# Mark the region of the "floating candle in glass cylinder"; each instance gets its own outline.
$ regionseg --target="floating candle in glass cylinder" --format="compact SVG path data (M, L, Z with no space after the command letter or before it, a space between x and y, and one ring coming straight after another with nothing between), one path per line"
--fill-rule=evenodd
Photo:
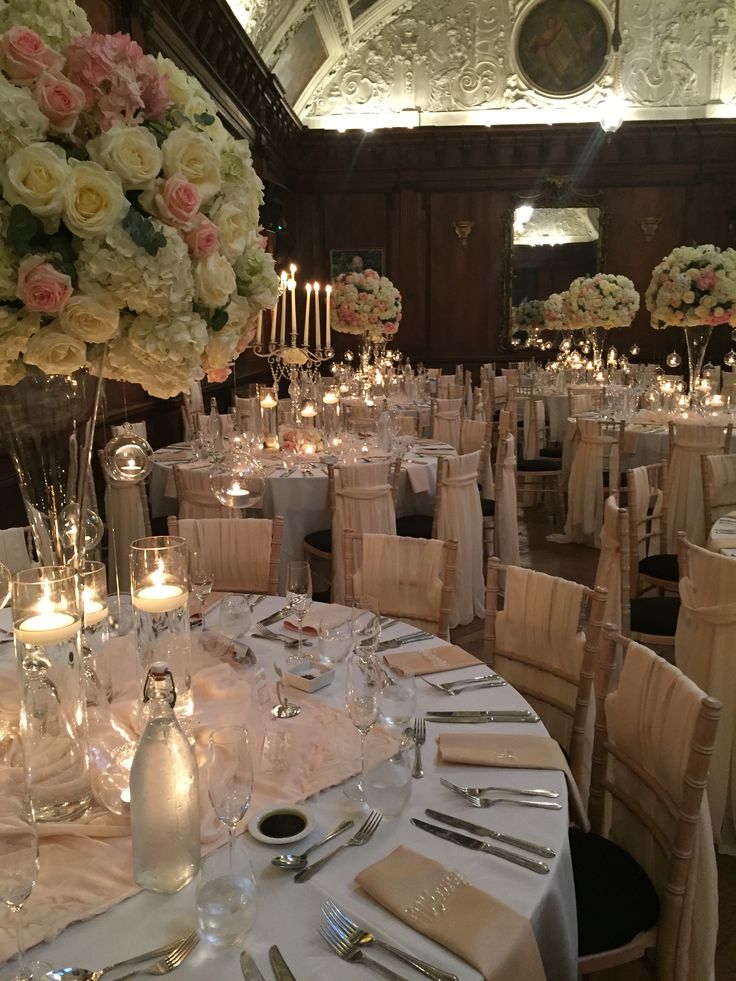
M85 561L80 566L80 580L83 622L83 643L82 647L87 703L88 707L101 704L102 699L108 702L112 695L112 682L108 658L105 647L109 639L109 610L108 606L106 569L103 563L98 561Z

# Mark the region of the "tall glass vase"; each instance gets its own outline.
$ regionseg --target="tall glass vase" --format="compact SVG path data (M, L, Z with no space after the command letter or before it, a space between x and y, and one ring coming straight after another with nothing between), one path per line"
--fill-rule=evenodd
M687 345L689 368L689 392L691 397L695 394L702 371L706 351L713 329L712 325L694 327L685 327L684 332Z
M89 489L90 458L102 380L83 369L71 375L48 375L30 366L25 376L14 386L0 388L0 422L6 445L12 458L38 555L43 565L77 564L85 548L98 543L103 526L96 514L90 511Z
M603 356L606 333L606 328L599 326L590 328L589 337L592 349L592 359L594 367L597 371L603 369Z

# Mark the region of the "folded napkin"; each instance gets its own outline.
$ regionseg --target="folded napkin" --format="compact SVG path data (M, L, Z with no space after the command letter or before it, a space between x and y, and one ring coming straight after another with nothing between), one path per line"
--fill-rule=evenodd
M441 672L478 665L483 663L463 649L451 644L447 644L419 651L409 651L384 654L384 658L391 668L403 677Z
M411 489L416 494L424 492L431 493L433 489L431 480L432 474L431 469L427 464L423 464L407 461L404 464Z
M302 622L302 632L317 636L319 633L319 629L320 621L326 616L336 619L343 616L346 618L352 617L353 611L350 607L335 604L331 604L328 610L322 609L313 611L307 613ZM291 631L298 632L299 627L298 622L294 616L289 616L284 622L284 627Z
M559 744L549 736L520 735L480 734L450 732L438 734L437 740L439 757L442 762L462 763L479 766L561 770L567 779L571 819L584 830L589 830L589 823L579 791Z
M545 975L532 927L527 919L491 895L467 883L456 873L448 870L439 863L400 845L383 859L359 873L355 880L374 900L411 927L450 950L479 971L487 981L544 981Z

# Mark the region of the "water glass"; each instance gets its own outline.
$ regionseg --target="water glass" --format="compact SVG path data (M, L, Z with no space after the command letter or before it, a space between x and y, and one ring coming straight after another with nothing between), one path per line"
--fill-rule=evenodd
M242 835L235 839L231 854L226 846L210 854L203 862L197 877L196 894L196 907L198 928L201 936L210 943L220 946L231 946L240 944L254 925L257 901L257 884L244 839Z
M410 797L412 781L410 760L406 748L414 742L408 738L397 753L387 760L382 760L368 769L365 780L366 784L365 790L366 802L371 808L380 811L384 816L393 817L397 816L402 812Z
M251 610L247 598L241 595L232 595L225 597L220 606L219 616L221 633L232 640L236 640L249 630L252 624Z
M417 698L416 684L414 677L403 677L393 672L387 666L383 668L384 678L384 685L379 698L379 712L381 721L388 725L403 728L409 725L416 714Z
M320 619L319 630L319 659L322 664L332 665L342 662L350 651L352 643L352 617L335 611L329 611Z
M378 700L382 686L382 676L379 668L373 659L367 659L359 654L354 654L347 660L346 681L346 707L351 721L361 735L361 778L347 786L344 792L351 800L365 801L367 737L368 733L378 719Z

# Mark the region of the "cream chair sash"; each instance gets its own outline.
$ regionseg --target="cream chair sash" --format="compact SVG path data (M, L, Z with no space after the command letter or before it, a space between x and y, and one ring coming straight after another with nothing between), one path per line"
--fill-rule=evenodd
M603 622L607 624L614 624L618 629L622 629L621 590L621 543L619 535L619 519L617 502L612 495L605 500L603 525L600 534L601 552L596 572L595 586L605 588L608 593Z
M733 682L733 667L736 648L736 562L731 558L697 547L688 550L689 576L680 579L680 592L682 599L675 640L675 660L678 667L697 685L722 702L723 708L711 763L708 793L714 836L721 850L729 854L736 854L736 712L736 687Z
M354 578L354 594L356 598L368 593L379 601L381 615L397 616L433 633L438 631L441 602L444 547L441 541L398 537L394 535L366 534L362 541L362 556Z
M676 552L677 531L685 531L690 541L698 545L705 545L706 535L702 489L701 456L719 453L723 445L723 428L719 425L680 425L675 427L674 442L671 452L665 491L667 506L667 552Z
M220 505L211 490L209 480L209 470L200 468L174 467L174 475L179 505L179 518L238 518L239 514L234 509L230 509Z
M617 691L609 695L606 701L606 713L609 741L623 754L639 761L646 771L669 795L675 808L681 803L683 777L703 693L674 667L648 649L632 641L628 646ZM668 981L712 981L718 919L717 876L708 804L705 796L698 820L696 840L684 897L676 950L665 953L672 963L673 973L668 975ZM642 865L660 892L666 877L667 859L651 837L623 805L613 801L609 837L620 845ZM642 785L625 766L611 757L608 762L615 774L616 783L634 799L641 808L660 823L674 818L663 812L662 804L650 792L642 793Z
M718 454L710 457L708 461L713 482L711 506L714 520L722 516L732 509L736 500L736 454ZM711 529L705 529L707 533Z
M487 420L486 416L485 403L483 396L483 390L481 386L474 389L474 402L473 419L477 421L481 421L485 423Z
M496 546L500 560L503 564L510 566L519 566L521 560L520 556L518 528L516 471L515 443L513 434L509 433L503 438L504 451L502 467L497 467L495 492L496 508L494 521Z
M460 454L466 454L484 450L486 435L486 422L478 419L467 419L462 421L460 437ZM494 495L494 486L493 471L490 454L492 449L488 446L488 459L484 462L481 456L481 463L479 467L479 481L481 485L481 493L484 498L493 499Z
M606 446L609 450L608 469L612 480L619 475L619 455L618 440L601 432L601 423L597 420L578 418L577 423L577 434L579 442L571 468L568 486L568 512L563 536L550 536L550 540L591 544L600 547L600 529L603 517L603 472Z
M22 526L0 530L0 560L13 575L34 565L29 553L25 530Z
M333 574L332 601L341 604L344 600L344 578L343 535L346 528L358 533L382 533L395 535L396 529L395 513L389 476L389 464L381 462L368 464L361 463L337 468L335 472L335 496L332 526L332 548Z
M476 617L484 617L483 538L483 518L477 486L480 451L449 459L445 463L445 473L440 498L437 533L439 540L457 540L456 587L450 611L449 624L451 628L469 623Z
M546 414L544 401L540 398L532 399L533 409L529 399L525 399L523 413L524 458L528 460L539 458L540 451L545 445Z
M213 571L215 578L214 589L218 591L267 592L269 575L272 529L272 521L268 519L242 519L235 522L225 519L181 519L178 524L180 535L188 541L193 549L197 550L205 566Z
M434 439L448 443L458 450L460 445L461 413L462 399L438 399L434 415L432 435Z

